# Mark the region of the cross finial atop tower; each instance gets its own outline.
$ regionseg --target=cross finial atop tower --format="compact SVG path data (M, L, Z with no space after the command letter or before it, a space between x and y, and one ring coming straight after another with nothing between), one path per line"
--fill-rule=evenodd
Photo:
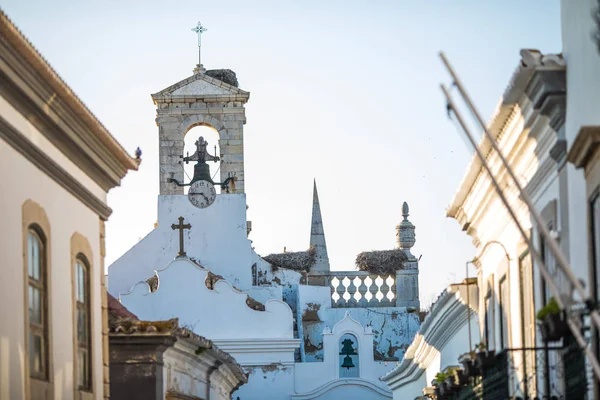
M199 54L198 52L199 57L199 61L197 66L194 70L195 73L201 72L205 72L203 66L201 62L201 34L208 30L200 24L202 23L199 20L196 27L192 28L192 31L197 33L198 37L198 42Z

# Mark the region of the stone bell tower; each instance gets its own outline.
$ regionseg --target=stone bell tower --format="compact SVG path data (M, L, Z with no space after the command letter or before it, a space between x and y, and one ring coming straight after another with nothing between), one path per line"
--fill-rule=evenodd
M192 128L198 126L209 126L219 133L220 161L220 183L229 177L235 177L234 185L230 185L230 193L244 193L244 173L243 126L246 121L244 104L249 100L249 93L239 89L235 73L230 70L207 70L196 68L194 75L152 95L153 100L158 109L156 121L159 128L159 159L160 171L159 175L161 195L183 194L183 188L169 181L170 177L183 183L184 171L181 157L184 151L184 136Z

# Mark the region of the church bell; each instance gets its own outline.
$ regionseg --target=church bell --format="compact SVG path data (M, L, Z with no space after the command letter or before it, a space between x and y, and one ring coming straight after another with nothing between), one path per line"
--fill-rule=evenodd
M199 162L194 165L194 174L192 179L190 183L194 183L195 181L202 180L207 181L214 184L214 183L210 175L210 169L209 165L204 162Z
M346 356L344 359L342 364L341 367L349 369L352 368L356 367L355 366L352 361L352 359L350 356Z

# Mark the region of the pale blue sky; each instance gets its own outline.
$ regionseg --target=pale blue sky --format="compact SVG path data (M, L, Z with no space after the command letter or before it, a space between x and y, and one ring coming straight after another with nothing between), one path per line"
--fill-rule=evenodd
M209 29L203 40L203 62L207 68L229 68L236 71L241 88L250 92L245 130L246 189L253 230L250 237L259 254L308 248L313 176L317 180L332 269L353 269L355 255L363 250L386 249L395 246L395 226L401 219L401 203L407 200L418 239L413 252L421 256L420 281L422 303L426 306L447 284L464 278L464 262L475 255L470 241L455 220L445 218L445 211L461 180L471 153L447 117L439 82L450 82L436 54L442 49L450 58L486 119L490 117L519 60L520 48L537 48L545 52L560 52L559 0L351 1L42 1L4 0L1 7L127 150L143 149L143 162L139 171L131 174L108 197L114 212L107 226L107 266L151 230L156 219L158 143L155 110L150 95L190 75L197 60L196 35L190 31L199 19Z

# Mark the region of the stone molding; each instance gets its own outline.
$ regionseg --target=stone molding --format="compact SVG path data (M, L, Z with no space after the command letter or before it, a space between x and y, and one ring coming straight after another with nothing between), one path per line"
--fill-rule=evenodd
M281 354L286 353L290 355L290 360L278 360L279 363L285 366L294 364L293 354L296 349L300 348L301 343L301 339L279 339L276 338L272 339L213 339L212 342L225 352L233 354L238 357L243 353L245 356L242 365L246 367L257 366L265 366L264 353L277 353ZM253 360L250 358L252 354L260 355L259 359Z
M242 90L236 87L202 73L198 73L193 75L174 84L156 93L151 95L156 105L157 104L174 99L194 99L200 97L205 101L248 101L250 93ZM196 96L192 93L177 95L173 95L174 92L196 81L203 81L222 89L228 94L211 94L209 97L204 94L200 94Z
M325 395L328 392L340 386L354 386L366 388L374 392L382 398L392 400L393 397L391 392L384 389L367 380L359 378L343 378L339 379L333 380L310 392L302 394L292 394L291 399L296 400L305 400L318 399Z
M511 79L502 97L492 118L486 126L498 143L516 117L520 115L519 105L523 100L523 96L528 97L526 91L536 75L542 73L548 76L564 73L565 63L561 55L556 54L544 55L536 50L523 49L520 53L522 58ZM465 205L466 200L482 175L486 175L478 156L474 154L465 174L447 210L446 216L457 219L462 227L468 222L465 215L459 217L460 211ZM489 160L493 150L486 135L479 145L485 157ZM544 100L545 96L538 95L532 97ZM554 86L560 87L560 78ZM542 85L538 89L548 88ZM538 105L541 107L544 101ZM541 80L539 84L545 83Z
M582 126L579 131L568 153L568 161L574 164L576 168L586 168L600 144L600 126Z
M118 186L128 170L137 170L140 160L130 157L122 147L58 75L9 19L4 13L0 11L0 36L5 39L0 42L0 50L3 55L0 79L0 94L4 97L24 115L29 117L29 121L100 186L107 191L113 187Z
M467 322L466 307L466 290L478 291L476 284L452 284L439 296L422 324L413 341L406 351L404 358L399 366L381 377L380 379L385 382L394 390L418 379L448 342ZM471 302L477 302L479 293L471 293ZM471 317L476 316L476 311L472 310Z
M112 211L104 202L99 199L59 165L36 146L26 138L4 119L0 116L0 138L4 139L7 143L26 158L44 173L97 214L102 220L107 220Z

